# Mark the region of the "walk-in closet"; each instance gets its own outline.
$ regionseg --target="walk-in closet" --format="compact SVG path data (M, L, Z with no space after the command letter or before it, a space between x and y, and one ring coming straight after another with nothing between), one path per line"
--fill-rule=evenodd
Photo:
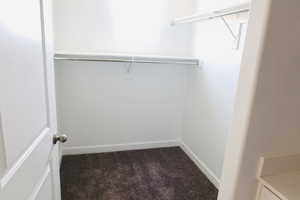
M1 0L0 12L0 200L300 200L300 125L299 121L300 105L300 41L300 0L43 0Z

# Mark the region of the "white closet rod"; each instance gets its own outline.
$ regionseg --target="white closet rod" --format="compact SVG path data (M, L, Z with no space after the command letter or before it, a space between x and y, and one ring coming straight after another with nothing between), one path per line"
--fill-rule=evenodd
M212 12L206 13L202 13L189 16L175 19L174 21L173 19L172 25L182 24L189 23L197 22L222 17L240 13L247 12L250 10L250 3L244 3L246 4L242 4L224 9L218 10Z
M174 64L191 65L197 65L199 64L187 62L173 62L155 61L145 61L141 60L137 61L124 60L112 59L91 59L73 58L54 58L57 60L63 60L78 61L82 61L99 62L110 62L127 63L141 63L158 64Z
M126 56L106 55L99 55L69 54L55 54L55 60L61 60L80 61L101 62L108 62L129 63L139 63L160 64L174 64L189 65L198 66L200 62L199 61L198 59L191 58L163 57L148 57L130 56Z

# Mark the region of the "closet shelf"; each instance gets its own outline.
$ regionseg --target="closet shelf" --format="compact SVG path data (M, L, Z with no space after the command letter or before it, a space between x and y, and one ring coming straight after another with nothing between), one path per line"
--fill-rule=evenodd
M174 19L171 24L173 25L190 23L208 20L212 19L217 18L223 17L235 14L237 14L250 11L250 3L245 3L241 4L230 7L224 9L216 10L211 12L203 13L199 13L189 16L178 18Z
M79 52L74 53L62 52L56 52L55 57L54 55L55 60L61 60L82 61L107 62L133 63L142 63L163 64L179 64L184 65L199 66L200 62L199 59L195 58L183 57L176 57L156 56L152 56L132 55L128 55L106 54L84 53L77 53Z
M226 8L227 9L216 10L212 12L204 13L200 13L185 17L175 19L171 24L172 25L184 24L197 22L219 18L221 19L225 26L227 28L235 43L235 49L238 50L240 46L240 42L242 34L243 23L239 23L239 28L237 33L236 34L233 28L232 28L225 17L231 15L235 14L244 13L250 11L250 3L245 3Z

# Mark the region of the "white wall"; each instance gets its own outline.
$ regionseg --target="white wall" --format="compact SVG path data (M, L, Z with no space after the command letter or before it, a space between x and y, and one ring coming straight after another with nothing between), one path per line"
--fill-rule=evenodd
M300 128L299 118L300 108L300 92L299 88L300 82L299 76L300 72L300 45L299 41L300 29L300 24L297 22L300 17L300 2L297 0L283 1L279 0L254 0L249 26L249 31L244 54L242 65L236 104L232 129L232 136L226 152L223 179L219 199L222 200L253 200L257 189L257 181L255 177L258 164L258 160L260 156L278 155L300 153L300 136L299 132Z
M192 35L192 25L186 25L170 26L170 22L174 17L187 15L195 11L205 11L228 6L245 0L209 0L195 0L183 1L179 0L129 1L106 0L102 1L92 0L85 1L77 0L55 0L56 49L60 51L77 52L115 53L138 54L149 54L175 56L196 56L205 62L201 71L181 67L154 65L136 65L132 73L128 74L123 64L75 62L57 62L58 105L60 130L70 135L69 147L87 146L115 144L177 140L180 136L186 146L207 169L217 183L221 176L226 142L228 137L239 70L242 48L238 51L234 50L235 44L229 32L220 20L216 20L200 23L195 26ZM236 33L238 30L237 21L231 17L230 23ZM197 2L197 9L192 10ZM188 82L186 87L186 78Z
M77 52L118 53L135 54L148 54L170 56L191 56L191 25L176 27L170 25L171 21L174 17L186 15L191 13L192 5L193 0L131 0L54 0L55 31L56 43L56 48L58 51Z
M70 139L66 145L69 149L68 153L76 152L78 146L99 151L108 149L106 145L130 144L130 146L139 146L134 143L150 143L163 142L156 145L174 145L174 140L178 140L181 134L186 78L186 66L182 66L151 64L134 64L132 72L127 72L128 64L112 63L56 61L56 66L59 126L60 132L68 134ZM54 4L56 51L73 52L88 52L113 54L117 53L168 56L191 56L191 43L192 29L190 25L174 27L170 25L173 18L191 13L193 0L184 1L178 0L131 0L127 1L121 0L54 0Z
M229 32L226 28L221 19L216 19L195 24L194 31L194 56L199 57L204 63L202 71L193 71L189 74L186 104L187 106L184 119L185 119L183 134L183 140L184 142L208 170L218 183L221 176L226 144L229 133L229 129L231 122L236 88L239 75L241 55L243 48L243 43L246 27L244 25L243 37L240 49L236 51L234 41ZM198 0L198 10L210 10L230 6L238 1L216 1ZM238 26L241 19L247 19L247 16L239 16L238 20L234 16L228 19L230 24L235 32L238 33Z
M103 151L115 149L106 145L112 145L125 144L133 147L132 143L146 143L140 147L147 147L147 143L161 143L156 145L175 145L180 136L182 127L187 68L193 68L190 66L147 64L133 64L131 71L127 73L128 64L116 63L82 62L60 61L56 61L57 95L57 99L59 123L59 129L61 133L67 133L70 139L65 147L70 148L67 153L79 152L73 147L79 147L88 153L90 150ZM122 146L116 150L125 148L127 146Z
M0 178L3 175L6 168L6 161L4 145L3 136L2 124L1 113L0 114Z
M216 9L232 5L243 0L221 1L191 0L187 1L175 0L162 0L148 1L132 0L129 7L128 1L106 0L102 1L92 0L85 1L77 0L55 0L55 17L56 47L57 51L79 52L142 54L149 54L175 56L189 56L194 55L204 61L204 66L201 71L191 69L187 71L177 67L154 65L136 65L136 71L126 75L126 68L123 64L57 62L58 101L61 131L70 134L69 147L146 142L173 140L181 138L186 145L207 168L218 183L221 175L225 146L229 130L242 50L236 51L234 42L229 32L220 20L216 20L200 23L193 28L192 24L173 26L169 26L172 18L191 14L196 11ZM236 20L231 19L230 23L237 33L238 28ZM185 86L186 72L188 72L188 87ZM182 115L185 111L184 127ZM133 106L129 101L134 101Z

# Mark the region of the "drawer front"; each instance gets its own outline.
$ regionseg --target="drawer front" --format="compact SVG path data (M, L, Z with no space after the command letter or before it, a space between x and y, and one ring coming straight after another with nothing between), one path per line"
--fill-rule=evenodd
M261 191L261 192L259 200L282 200L266 188L264 186Z

